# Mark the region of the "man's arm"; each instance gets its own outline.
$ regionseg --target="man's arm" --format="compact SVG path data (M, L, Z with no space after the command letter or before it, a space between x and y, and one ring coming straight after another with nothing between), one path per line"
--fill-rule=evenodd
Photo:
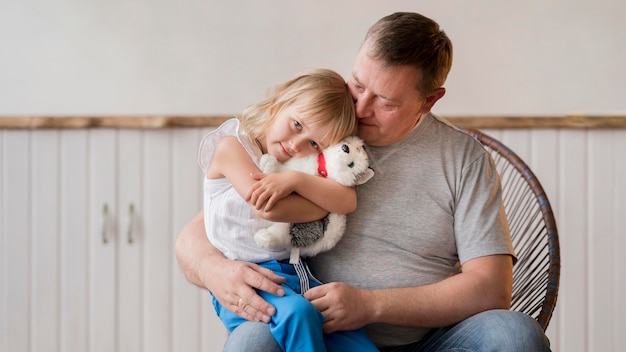
M477 313L492 309L509 309L512 289L512 257L508 255L494 255L473 259L463 264L462 273L437 283L419 287L372 290L363 290L341 283L332 283L310 289L304 296L325 316L324 331L328 333L340 330L355 329L371 323L384 323L396 325L434 328L448 326L463 320Z
M229 260L207 240L204 224L203 212L201 211L183 228L176 242L175 251L177 259L182 270L188 280L195 285L210 290L220 303L229 309L247 320L268 322L271 316L275 314L275 308L264 300L256 293L255 288L281 297L285 293L279 284L283 283L285 279L266 269L254 264L240 261Z

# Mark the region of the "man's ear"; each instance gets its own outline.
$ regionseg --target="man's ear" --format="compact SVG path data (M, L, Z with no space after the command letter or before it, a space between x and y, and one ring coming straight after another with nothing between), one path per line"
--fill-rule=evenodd
M422 113L426 113L430 112L435 103L445 95L446 91L444 87L440 87L426 97L423 104L420 112Z

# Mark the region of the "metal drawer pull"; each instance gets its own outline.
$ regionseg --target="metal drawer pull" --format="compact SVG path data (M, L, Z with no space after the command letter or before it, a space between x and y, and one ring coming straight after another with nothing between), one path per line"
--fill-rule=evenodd
M105 204L103 204L102 212L103 218L103 222L101 236L103 244L107 244L108 242L108 206L105 202Z
M127 235L127 239L129 244L133 244L133 234L135 222L134 209L134 204L131 203L129 206L129 225Z

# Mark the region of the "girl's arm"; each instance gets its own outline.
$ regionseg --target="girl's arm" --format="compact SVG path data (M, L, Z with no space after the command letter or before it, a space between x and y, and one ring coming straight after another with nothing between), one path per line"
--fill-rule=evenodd
M208 169L206 177L211 178L219 178L224 177L228 179L239 194L244 200L248 191L256 181L250 177L250 173L259 173L261 172L237 138L233 136L229 136L222 139L217 146L211 164ZM271 221L286 222L305 222L317 220L323 218L328 212L314 203L294 193L282 198L269 212L262 209L257 211L258 216Z
M288 194L294 192L316 204L320 207L330 212L342 214L346 214L352 212L356 209L357 199L355 190L353 188L344 186L334 180L297 171L288 171L284 172L267 174L255 174L251 176L259 181L251 186L246 198L249 203L258 209L271 210L278 200Z

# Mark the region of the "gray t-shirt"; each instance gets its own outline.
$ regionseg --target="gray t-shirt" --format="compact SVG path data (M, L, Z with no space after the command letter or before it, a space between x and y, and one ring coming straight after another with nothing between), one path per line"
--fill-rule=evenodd
M371 165L375 171L375 177L357 188L358 202L357 211L348 215L346 232L335 248L308 260L312 273L323 282L344 282L359 288L372 289L421 286L437 282L460 272L460 264L478 257L496 254L513 254L508 225L501 198L500 182L493 161L478 141L456 129L440 118L430 114L423 116L417 127L402 141L387 147L367 147ZM402 345L418 341L429 329L374 324L367 327L368 332L378 347Z

